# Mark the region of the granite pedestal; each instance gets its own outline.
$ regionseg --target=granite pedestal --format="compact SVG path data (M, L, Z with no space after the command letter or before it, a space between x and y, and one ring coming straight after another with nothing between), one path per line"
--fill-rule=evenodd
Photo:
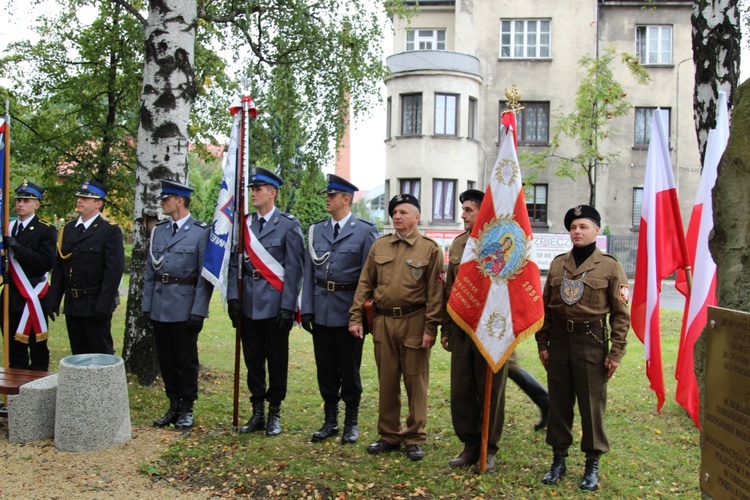
M26 383L19 388L19 394L8 396L8 423L9 439L11 443L24 443L48 439L54 435L55 425L55 417L56 397L59 375L55 374Z

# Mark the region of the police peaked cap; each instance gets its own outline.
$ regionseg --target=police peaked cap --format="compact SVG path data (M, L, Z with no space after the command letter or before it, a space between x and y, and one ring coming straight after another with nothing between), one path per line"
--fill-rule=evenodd
M327 187L321 192L327 194L335 194L341 192L345 192L353 195L358 189L357 187L342 177L334 174L327 174Z
M278 189L283 184L283 180L278 176L269 170L259 167L252 167L250 173L250 178L247 183L248 186L271 185Z
M587 205L578 205L578 206L571 208L566 214L564 218L564 225L566 230L570 231L570 226L574 220L583 218L591 220L600 228L601 222L601 217L598 211L594 207Z
M401 204L405 203L410 204L416 207L421 214L421 209L419 201L416 197L410 194L398 194L391 199L388 206L388 214L392 217L395 207Z
M460 194L459 199L460 202L463 203L467 201L472 201L478 203L476 204L481 204L483 200L484 194L482 191L475 189L469 189Z
M171 196L178 196L190 198L194 189L186 185L173 181L165 179L160 179L161 187L161 191L159 198L163 200Z
M16 190L15 193L17 199L35 199L41 201L43 197L45 190L39 186L25 180Z
M102 183L95 180L89 180L85 181L79 188L78 192L76 194L77 197L92 198L98 199L105 200L107 193L107 187Z

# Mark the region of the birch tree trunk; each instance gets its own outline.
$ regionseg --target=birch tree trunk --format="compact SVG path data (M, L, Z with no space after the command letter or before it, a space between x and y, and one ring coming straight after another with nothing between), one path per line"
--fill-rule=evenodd
M183 0L150 0L149 13L144 35L144 50L145 58L138 133L133 242L123 355L128 371L136 375L141 384L150 385L159 372L152 330L149 323L141 313L145 268L147 263L150 231L158 220L160 208L158 203L159 179L166 178L188 183L188 125L191 107L196 95L193 64L197 19L196 2Z
M718 93L721 89L726 92L730 109L734 106L734 92L739 82L741 29L738 0L695 0L692 13L693 49L695 69L694 117L702 164L704 159L708 132L716 126Z

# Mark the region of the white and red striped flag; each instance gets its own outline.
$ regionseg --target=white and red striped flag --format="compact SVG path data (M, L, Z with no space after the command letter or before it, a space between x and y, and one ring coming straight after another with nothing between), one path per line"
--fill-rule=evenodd
M717 305L716 288L716 265L710 253L708 242L709 235L714 226L712 200L712 191L717 178L718 166L729 139L729 123L726 92L719 92L717 123L716 128L709 132L703 169L686 236L688 252L693 274L692 291L688 290L685 272L679 270L675 287L686 296L680 343L675 373L677 384L675 399L689 414L699 429L700 427L699 415L700 411L699 389L694 371L694 344L707 323L707 307Z
M666 128L661 110L657 109L653 114L644 185L634 286L631 310L631 324L638 338L643 342L647 373L651 388L657 396L657 412L663 406L665 394L661 354L659 295L661 288L661 280L672 274L678 269L689 265L682 221L670 156Z
M543 324L544 312L539 269L536 260L534 242L524 196L515 143L516 122L514 112L505 112L502 117L502 130L498 158L493 168L477 219L464 251L458 273L448 301L448 311L455 323L470 335L492 370L496 372L501 368L520 340L535 333Z

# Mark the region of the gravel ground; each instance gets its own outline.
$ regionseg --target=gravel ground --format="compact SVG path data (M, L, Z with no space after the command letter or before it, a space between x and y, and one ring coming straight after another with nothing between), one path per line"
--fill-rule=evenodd
M63 452L55 449L53 439L26 444L13 444L8 441L7 420L0 417L0 498L51 499L85 498L90 499L123 498L152 499L187 498L208 498L208 495L181 490L164 480L156 480L140 472L141 466L156 461L169 445L179 438L179 433L142 426L132 427L133 439L126 443L109 449L93 452Z

